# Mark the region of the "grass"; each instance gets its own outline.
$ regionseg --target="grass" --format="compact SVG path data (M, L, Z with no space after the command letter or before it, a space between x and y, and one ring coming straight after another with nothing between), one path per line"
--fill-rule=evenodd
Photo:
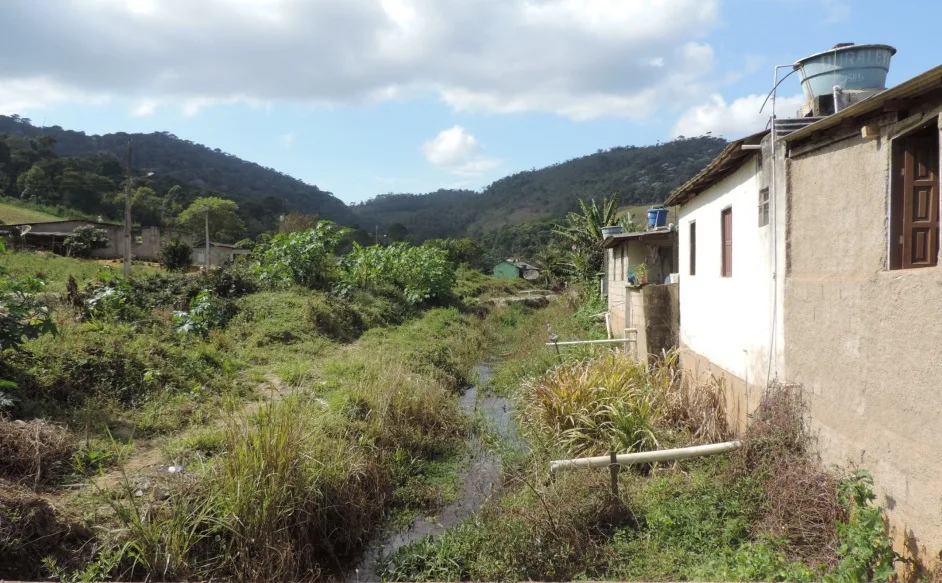
M727 438L720 386L688 387L681 382L671 358L650 370L611 350L580 354L547 352L542 345L545 327L584 337L598 333L591 323L577 318L579 303L562 301L539 313L516 308L491 316L492 325L515 330L492 389L514 397L526 455L505 455L505 482L501 493L471 518L437 538L427 538L403 548L383 562L381 574L388 580L605 580L840 581L887 580L895 559L867 481L854 474L842 481L820 466L802 423L802 404L785 389L769 391L744 438L745 446L734 455L621 470L619 496L610 495L608 471L592 470L564 472L546 481L548 461L571 455L718 441Z
M51 554L43 569L29 569L30 577L162 579L231 578L258 580L307 579L337 574L376 533L402 525L420 513L429 514L458 496L456 478L464 464L465 442L473 423L458 408L458 393L470 383L469 370L487 354L490 342L509 330L490 326L477 311L462 307L404 308L393 291L354 292L343 301L324 292L298 287L280 291L256 291L228 277L168 276L138 278L130 287L116 287L122 308L91 313L62 304L55 306L60 334L27 341L21 352L5 354L0 376L15 380L13 415L61 420L69 426L66 470L56 473L60 481L75 482L106 472L100 489L61 494L67 507L79 509L96 532L79 556ZM172 333L170 314L201 289L214 289L227 316L205 335ZM39 272L38 262L60 278L87 268L87 263L23 253L3 258L19 273ZM153 467L158 463L186 466L187 472L177 478ZM25 450L22 467L32 467Z
M0 256L0 265L8 269L13 277L36 277L44 281L49 292L64 293L69 276L74 277L80 286L97 281L99 273L104 272L120 273L122 269L121 261L114 260L80 259L62 256L47 252L19 251L21 252L8 252ZM134 263L132 272L135 277L142 277L159 273L160 269L152 264Z
M0 201L0 224L18 224L34 222L45 222L50 221L63 220L62 217L58 216L42 211L33 209L19 203L13 203L4 201Z

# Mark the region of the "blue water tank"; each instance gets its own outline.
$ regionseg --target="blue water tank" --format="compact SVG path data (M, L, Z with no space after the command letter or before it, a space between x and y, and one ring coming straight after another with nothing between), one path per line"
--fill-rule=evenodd
M829 50L800 59L794 66L799 72L805 99L810 100L818 96L831 94L835 85L844 90L882 90L886 88L886 80L891 58L896 52L895 48L889 45L875 44L856 45L852 43L840 44Z
M663 207L654 207L647 210L648 224L648 228L657 228L666 226L667 220L668 209Z

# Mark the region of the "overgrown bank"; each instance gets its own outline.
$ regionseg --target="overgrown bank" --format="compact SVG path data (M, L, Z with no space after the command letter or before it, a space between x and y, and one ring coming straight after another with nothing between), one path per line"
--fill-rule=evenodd
M483 305L460 293L467 287L481 295L506 292L506 285L463 270L455 287L455 268L437 251L399 246L376 252L356 249L340 263L331 260L331 234L313 232L274 239L265 262L193 276L157 274L126 282L107 273L87 283L62 282L59 294L24 288L26 308L48 316L55 335L30 328L30 319L16 319L16 345L5 350L0 368L3 416L0 428L0 578L183 580L190 579L290 580L328 578L343 572L383 523L407 521L413 512L430 511L448 499L471 422L458 408L458 394L468 385L470 369L509 328ZM8 286L21 286L23 274L0 274ZM87 263L73 262L79 272Z
M796 395L783 389L770 390L743 438L744 446L732 455L621 470L619 496L611 496L608 470L573 470L548 481L548 462L555 459L722 441L730 437L723 410L722 387L712 383L694 387L682 384L672 356L649 370L620 353L594 348L556 354L544 346L547 328L565 339L599 333L587 320L574 317L579 302L564 302L533 316L517 328L519 342L499 369L493 390L515 396L518 425L528 445L509 452L504 445L505 475L503 491L473 517L440 537L425 539L401 550L386 559L384 575L388 580L552 580L887 581L898 558L892 550L880 508L874 506L871 480L863 470L836 476L820 466L801 420L802 406Z

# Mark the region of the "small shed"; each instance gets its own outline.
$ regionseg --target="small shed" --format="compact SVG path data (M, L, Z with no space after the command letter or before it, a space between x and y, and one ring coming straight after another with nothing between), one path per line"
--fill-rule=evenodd
M212 242L210 242L209 257L211 266L219 266L228 264L234 261L236 256L251 254L250 250L237 247L235 245ZM205 263L205 242L194 246L192 252L192 261L195 266L203 266Z
M492 273L495 277L506 279L514 279L521 278L532 281L538 279L540 275L540 268L536 266L520 261L513 259L507 259L494 266Z

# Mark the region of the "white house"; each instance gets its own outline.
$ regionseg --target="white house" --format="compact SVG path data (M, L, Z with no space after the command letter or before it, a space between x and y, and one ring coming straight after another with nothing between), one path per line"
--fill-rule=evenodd
M781 264L784 238L784 208L773 208L769 190L773 172L770 132L764 131L730 143L704 170L671 194L666 204L678 206L680 297L680 324L679 341L685 370L696 378L712 375L725 380L729 411L732 419L742 426L770 380L775 378L782 364L782 326L778 324L783 287L776 284L776 267Z

